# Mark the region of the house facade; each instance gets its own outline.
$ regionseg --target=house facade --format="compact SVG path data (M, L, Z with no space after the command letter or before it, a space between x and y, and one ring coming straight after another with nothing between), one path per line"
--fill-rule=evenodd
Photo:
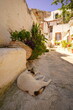
M69 21L68 26L69 24L69 29L63 39L63 40L67 40L69 43L71 40L73 44L73 18Z
M60 10L56 10L51 12L47 12L35 9L30 10L33 12L36 17L37 21L40 25L41 30L42 34L44 34L47 39L52 42L53 45L55 41L61 42L59 41L64 40L70 41L71 40L71 36L73 33L73 23L72 25L73 21L68 22L70 23L63 24L63 19L60 17L59 17L62 13L62 11Z
M65 24L62 23L62 18L58 18L59 14L60 16L62 12L61 10L56 10L51 12L51 16L47 18L44 19L45 23L46 21L48 25L48 30L49 34L48 35L50 42L51 40L53 44L56 39L56 41L60 41L64 39L66 38L64 37L68 34L69 34L69 29L71 31L70 34L72 31L72 25L71 28L69 23ZM67 36L69 37L70 35Z

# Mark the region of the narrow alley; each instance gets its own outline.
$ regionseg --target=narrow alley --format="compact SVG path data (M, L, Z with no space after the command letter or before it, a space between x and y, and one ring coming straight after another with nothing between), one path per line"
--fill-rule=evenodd
M45 80L51 79L52 81L45 89L41 94L35 97L30 96L29 94L22 91L17 87L16 82L15 82L12 86L2 98L1 101L2 102L0 106L0 110L73 110L73 65L70 63L62 59L61 58L61 57L65 57L67 55L61 54L59 53L54 51L50 51L50 52L43 55L38 59L34 60L31 65L34 69L34 71L40 74L42 74L47 77L46 78Z

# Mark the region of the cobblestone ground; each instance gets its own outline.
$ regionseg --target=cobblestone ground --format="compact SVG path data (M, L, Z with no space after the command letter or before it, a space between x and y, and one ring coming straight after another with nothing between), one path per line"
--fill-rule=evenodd
M35 97L33 97L26 93L18 89L18 88L15 82L12 86L3 97L1 101L0 110L73 110L73 65L69 63L62 59L60 58L66 55L64 55L53 51L50 52L42 56L38 59L33 62L30 66L33 67L35 72L42 74L46 76L46 79L44 80L51 79L52 79L52 81L46 88L43 92L43 93Z

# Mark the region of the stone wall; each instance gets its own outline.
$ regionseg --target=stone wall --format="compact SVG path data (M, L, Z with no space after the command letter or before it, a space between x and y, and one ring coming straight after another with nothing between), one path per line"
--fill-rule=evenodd
M13 82L20 73L25 70L26 66L26 51L24 49L20 48L0 48L0 91L5 87L8 85L9 85L9 83Z
M32 18L35 24L38 23L38 22L35 15L34 14L31 10L30 10Z
M45 19L43 18L45 18L50 16L50 12L48 11L44 11L37 9L31 9L30 9L32 13L33 11L33 15L34 14L36 18L39 23Z
M11 41L10 37L9 30L14 30L12 31L23 29L23 28L27 30L30 30L32 26L33 21L29 10L25 0L0 0L0 44L5 44L9 43L10 39Z

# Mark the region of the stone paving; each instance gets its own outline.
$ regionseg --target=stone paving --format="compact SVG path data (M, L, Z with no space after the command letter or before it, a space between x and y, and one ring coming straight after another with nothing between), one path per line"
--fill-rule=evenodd
M30 96L29 94L22 91L17 88L16 81L12 86L7 92L1 99L0 108L0 110L73 110L73 65L70 63L62 59L61 58L61 57L65 57L66 55L58 53L54 51L52 51L48 53L43 55L38 59L30 63L30 67L33 67L35 72L35 73L39 73L44 75L47 78L44 80L52 79L52 80L51 84L46 87L42 94L39 95L35 97Z

